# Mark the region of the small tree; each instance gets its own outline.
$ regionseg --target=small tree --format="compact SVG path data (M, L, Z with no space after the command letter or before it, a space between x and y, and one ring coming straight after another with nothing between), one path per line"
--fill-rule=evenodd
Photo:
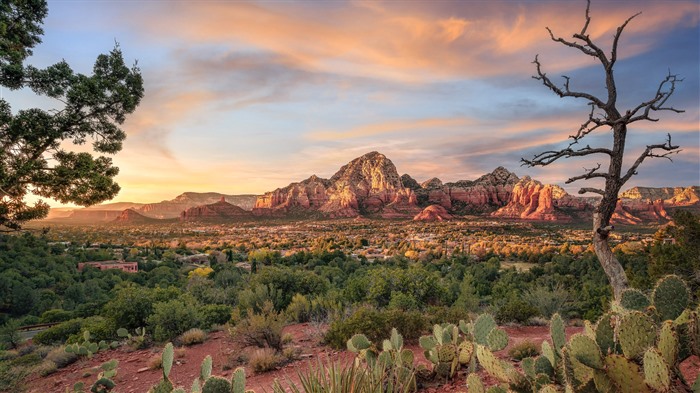
M564 81L562 85L555 84L543 70L537 55L535 59L536 75L532 76L561 98L570 97L584 99L591 108L587 119L570 138L571 142L566 148L541 152L530 159L522 159L523 165L532 167L549 165L562 158L581 157L593 155L608 160L607 171L601 171L601 162L590 169L584 169L584 173L570 178L565 182L568 184L579 180L604 179L604 189L588 187L581 188L579 193L596 193L603 197L593 213L593 243L595 252L610 282L617 300L629 283L621 265L612 252L608 242L608 236L612 228L610 222L618 202L618 195L623 185L633 176L646 158L653 157L670 159L670 155L679 152L679 146L672 145L670 133L664 143L647 145L645 149L628 168L623 169L623 160L629 125L639 121L659 121L651 116L653 112L668 111L679 113L684 112L667 105L668 100L673 94L677 83L681 81L678 76L669 73L660 83L654 96L630 109L622 111L618 108L618 93L613 70L617 60L619 39L627 24L640 13L631 16L618 27L613 37L610 57L588 35L587 30L591 21L589 0L587 5L584 25L580 32L573 34L573 41L555 36L551 29L547 28L550 36L553 41L574 49L597 60L604 68L607 97L601 98L590 93L570 90L570 77L563 76ZM584 138L595 131L609 129L613 136L613 147L595 147L579 144Z
M64 60L42 70L23 63L32 53L32 48L41 42L42 29L41 24L47 13L46 0L3 0L0 4L0 86L13 90L28 89L38 95L54 99L57 103L57 109L45 110L39 108L23 109L13 113L8 102L0 98L0 231L18 230L25 221L46 217L49 206L42 201L30 206L25 199L28 193L43 197L50 197L64 203L72 202L81 205L89 205L110 199L118 193L119 187L113 180L118 171L109 157L93 157L89 152L74 152L69 150L69 141L76 145L82 145L91 139L94 152L112 154L121 150L125 134L119 127L124 121L126 116L134 111L143 96L143 82L138 67L126 67L118 45L108 54L98 55L91 76L75 73Z

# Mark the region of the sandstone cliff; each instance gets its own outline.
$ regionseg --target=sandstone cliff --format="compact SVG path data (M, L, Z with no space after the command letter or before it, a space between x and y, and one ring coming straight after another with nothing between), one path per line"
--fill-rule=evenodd
M256 200L256 195L228 195L212 192L206 193L186 192L171 200L167 200L157 203L145 204L137 210L142 214L152 218L164 219L169 218L178 218L182 212L192 207L215 203L224 197L226 201L240 207L245 210L251 210Z
M528 176L524 176L513 188L511 198L507 205L491 214L496 217L524 219L528 220L551 221L570 221L573 217L560 209L555 201L568 197L568 204L572 203L571 198L561 187L554 185L545 185L538 181L532 179Z

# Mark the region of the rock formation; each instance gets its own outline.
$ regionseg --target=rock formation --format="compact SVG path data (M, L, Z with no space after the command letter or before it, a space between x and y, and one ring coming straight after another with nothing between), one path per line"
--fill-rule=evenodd
M415 221L426 221L430 222L439 221L445 221L450 220L454 218L443 206L439 205L430 205L424 209L412 219Z
M180 214L180 221L196 221L219 220L243 219L252 217L252 213L239 207L227 202L224 196L222 196L219 201L212 204L203 205L189 208L184 211Z
M118 217L122 213L117 210L95 210L81 209L79 210L74 210L67 218L68 221L76 223L102 223L111 221Z
M182 212L192 207L215 203L224 197L226 201L240 207L245 210L251 210L256 200L256 195L227 195L213 192L207 193L186 192L173 199L144 205L138 209L142 214L152 218L166 219L167 218L178 218Z
M540 182L532 179L528 176L524 176L513 188L511 198L507 205L504 206L492 214L495 217L524 219L528 220L551 221L569 221L573 218L564 212L556 206L555 200L559 200L569 195L562 188L555 185L544 185Z
M159 221L156 219L150 218L141 214L137 211L131 208L123 211L119 214L117 218L113 220L113 223L120 224L127 224L132 225L147 224L156 223Z

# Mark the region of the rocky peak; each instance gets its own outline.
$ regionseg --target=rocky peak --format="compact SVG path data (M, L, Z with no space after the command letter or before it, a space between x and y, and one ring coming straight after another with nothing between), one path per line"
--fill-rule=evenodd
M331 177L330 181L336 189L349 188L354 191L361 190L365 193L386 190L395 190L403 188L397 170L393 163L382 154L375 151L366 154L353 160L349 163L345 165L335 174Z
M482 176L475 181L475 183L483 185L515 185L520 180L517 175L509 171L505 167L499 166L490 173Z
M407 174L403 174L400 179L403 186L412 190L417 190L421 189L421 187L419 183L413 178L409 175Z
M444 186L443 185L442 181L436 177L435 177L426 181L421 184L421 188L430 190L433 189L440 189Z

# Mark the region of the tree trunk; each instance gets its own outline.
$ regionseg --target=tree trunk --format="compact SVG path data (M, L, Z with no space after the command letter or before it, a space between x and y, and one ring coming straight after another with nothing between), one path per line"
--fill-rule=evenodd
M596 231L607 224L604 224L600 213L596 211L593 216L593 242L595 253L603 269L606 274L613 289L613 293L616 300L620 300L622 291L628 287L628 280L625 271L613 253L609 245L607 236L603 236Z

